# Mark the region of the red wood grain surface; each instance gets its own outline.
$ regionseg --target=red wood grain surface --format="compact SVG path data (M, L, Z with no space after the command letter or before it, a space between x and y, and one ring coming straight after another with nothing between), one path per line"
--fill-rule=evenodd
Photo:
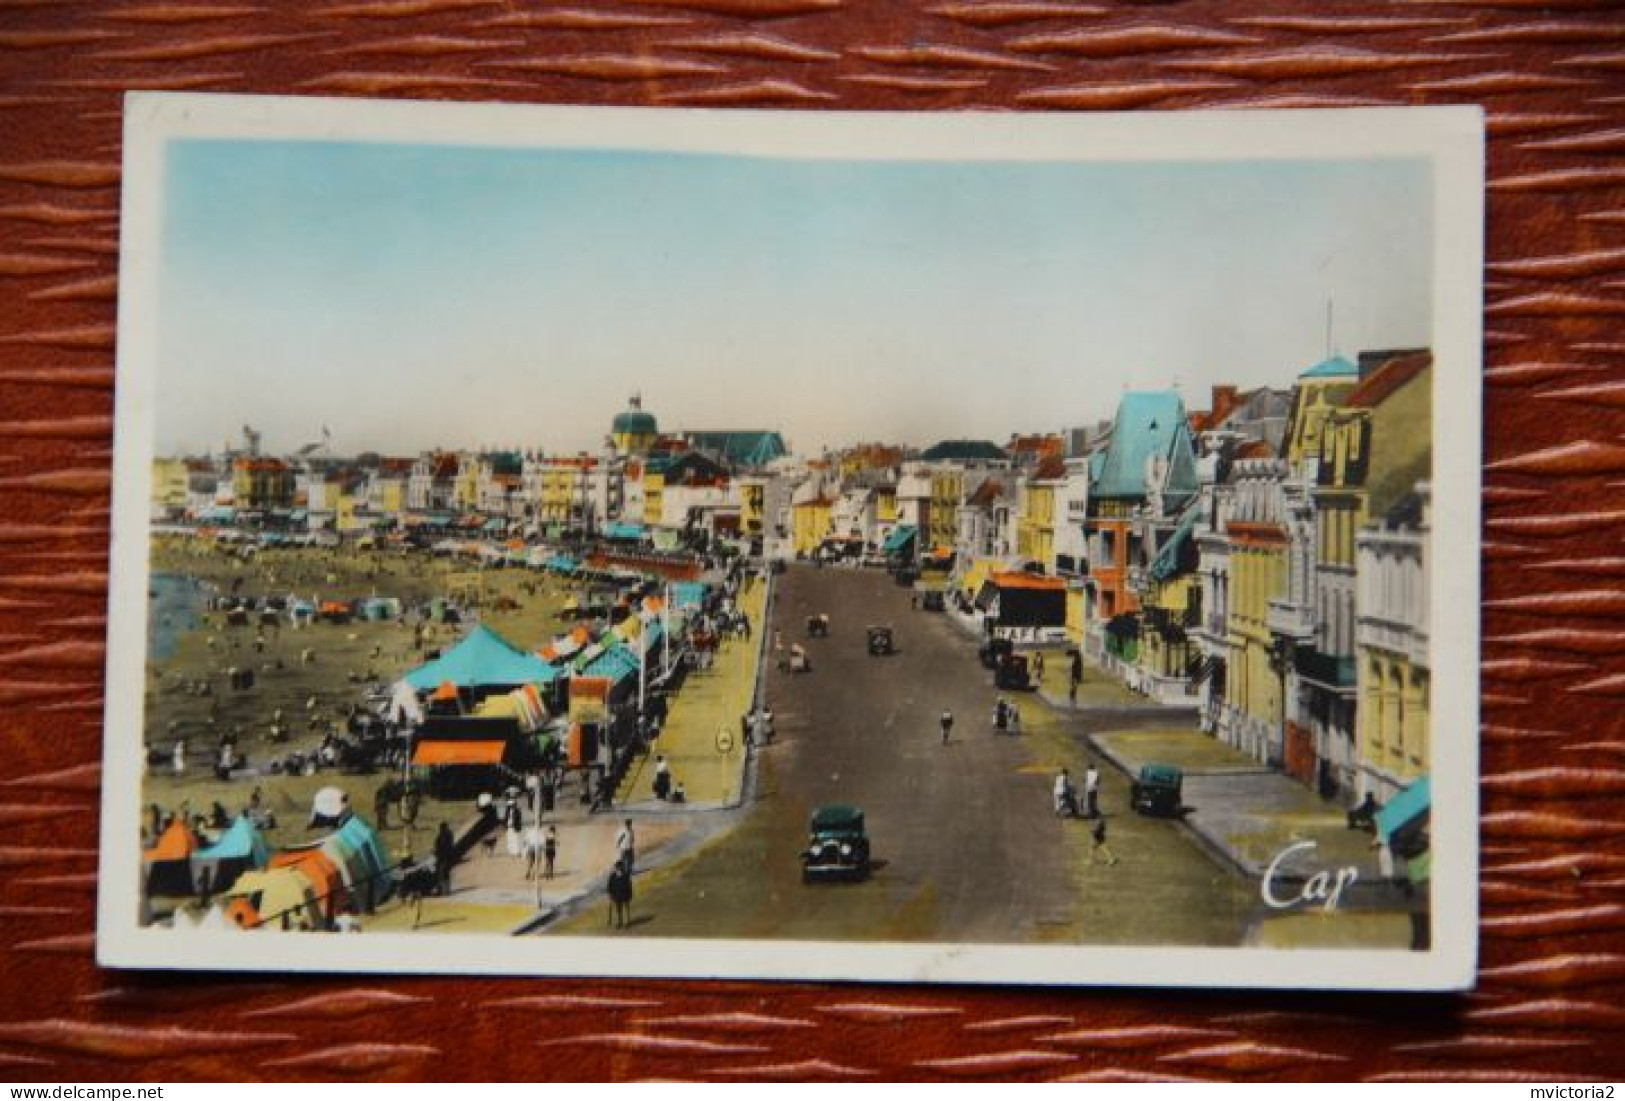
M1027 1078L1618 1079L1625 1076L1625 669L1625 329L1625 26L1617 0L1249 0L1087 0L586 0L570 5L472 0L316 0L278 5L230 0L0 1L0 706L0 1078L132 1079L356 1077ZM1484 103L1489 113L1485 488L1483 944L1480 990L1461 998L528 980L179 977L98 971L92 962L118 230L121 94L133 88L595 104L1026 110ZM1476 567L1439 547L1440 570Z

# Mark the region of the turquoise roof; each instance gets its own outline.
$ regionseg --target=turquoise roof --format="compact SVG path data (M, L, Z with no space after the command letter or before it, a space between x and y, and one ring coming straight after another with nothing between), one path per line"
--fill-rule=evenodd
M639 410L628 410L616 415L612 423L612 432L616 434L657 434L658 430L656 418L652 414Z
M773 431L752 430L748 431L704 431L684 433L690 444L698 449L717 452L730 463L742 466L763 466L787 454L788 450L780 433Z
M1302 379L1310 379L1348 377L1358 378L1359 370L1357 366L1340 356L1334 356L1303 371L1298 377Z
M449 651L406 675L405 680L417 691L429 690L448 680L460 688L502 687L550 683L558 677L558 670L536 655L520 650L484 625L479 625Z
M636 674L638 669L638 661L636 656L624 646L617 645L608 649L588 663L579 671L582 675L596 677L605 677L616 683Z
M1101 498L1145 498L1147 463L1155 455L1169 460L1170 470L1164 493L1176 502L1195 493L1197 486L1194 449L1183 399L1176 391L1126 392L1121 398L1111 437L1097 468L1091 460L1091 496Z
M193 860L212 861L239 859L248 859L256 869L263 867L270 861L270 850L251 818L245 814L238 817L213 845L199 850L193 854Z

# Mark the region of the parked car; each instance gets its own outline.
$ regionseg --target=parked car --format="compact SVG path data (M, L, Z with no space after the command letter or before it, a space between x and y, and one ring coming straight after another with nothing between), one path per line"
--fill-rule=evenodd
M1131 804L1136 811L1144 815L1170 817L1177 816L1182 808L1182 787L1183 773L1179 767L1165 764L1152 763L1142 766L1139 775L1131 784Z
M981 662L987 669L997 669L1001 659L1013 653L1014 649L1013 641L1006 638L990 638L983 643L979 649L978 654Z
M870 847L865 828L864 813L860 808L848 805L827 805L816 808L810 819L808 848L802 853L804 882L840 879L862 880L868 876L870 869Z
M868 626L867 631L867 645L868 653L873 656L889 655L894 652L894 644L893 631L890 626Z
M944 593L939 590L929 590L922 595L921 606L924 610L936 612L944 612L946 607Z
M1015 691L1024 691L1033 687L1029 658L1022 654L1007 653L998 659L995 669L995 687L1002 690Z

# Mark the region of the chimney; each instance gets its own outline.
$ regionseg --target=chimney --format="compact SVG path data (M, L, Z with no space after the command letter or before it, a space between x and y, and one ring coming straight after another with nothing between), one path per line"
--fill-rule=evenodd
M1238 396L1238 387L1234 385L1216 385L1212 387L1211 409L1208 428L1215 428L1224 421L1239 403Z

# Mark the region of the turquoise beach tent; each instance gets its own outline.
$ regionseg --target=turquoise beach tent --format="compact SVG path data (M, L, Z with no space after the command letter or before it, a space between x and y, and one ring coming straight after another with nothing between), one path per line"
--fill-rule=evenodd
M245 814L238 817L214 844L195 851L190 858L194 880L201 881L203 871L207 868L212 891L218 893L228 890L242 872L264 868L270 861L270 849L252 819Z
M558 678L558 670L537 655L521 650L484 625L479 625L455 646L440 657L406 674L404 679L416 691L429 691L449 680L459 688L510 688L525 684L548 684Z

